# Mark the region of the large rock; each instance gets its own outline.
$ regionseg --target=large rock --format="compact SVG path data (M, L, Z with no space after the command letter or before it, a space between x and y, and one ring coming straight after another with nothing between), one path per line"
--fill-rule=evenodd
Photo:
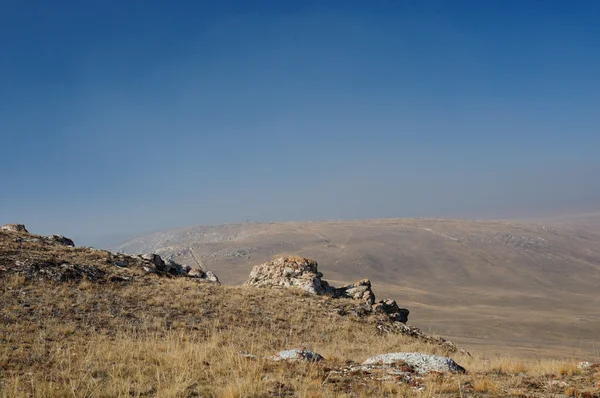
M3 231L19 232L23 232L28 233L27 229L26 229L24 224L5 224L1 226L0 225L0 230Z
M262 264L253 267L248 280L243 284L258 287L272 287L276 286L287 287L296 287L311 294L323 295L331 291L331 288L321 280L322 275L317 269L317 262L310 259L298 257L280 257L272 261Z
M431 372L448 373L465 373L465 369L450 358L413 352L400 352L398 353L390 353L377 355L366 360L361 364L364 366L373 366L390 367L402 365L407 365L412 368L419 374L426 374Z

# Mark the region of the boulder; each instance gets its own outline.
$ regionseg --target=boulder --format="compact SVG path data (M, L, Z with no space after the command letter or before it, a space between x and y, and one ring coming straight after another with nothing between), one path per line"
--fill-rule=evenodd
M392 367L400 365L406 365L412 368L417 374L427 374L431 372L448 373L466 373L465 369L450 358L413 352L400 352L398 353L390 353L377 355L366 360L362 363L362 366L373 367L371 366L388 367Z
M331 290L328 285L324 285L321 279L322 275L317 269L317 262L310 259L298 257L280 257L272 261L262 264L253 267L248 280L243 284L258 287L272 287L276 286L285 287L296 287L311 294L323 295Z
M0 230L2 231L21 232L28 233L27 229L26 229L24 224L5 224L1 226L0 225Z

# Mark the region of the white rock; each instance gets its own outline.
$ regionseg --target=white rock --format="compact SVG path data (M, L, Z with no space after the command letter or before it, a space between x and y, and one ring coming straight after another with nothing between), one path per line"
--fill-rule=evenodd
M414 368L417 373L426 374L430 372L451 373L464 373L465 369L459 365L453 360L451 358L412 352L406 353L401 352L397 353L390 353L378 355L370 358L363 362L362 365L378 365L387 366L399 363L405 363Z

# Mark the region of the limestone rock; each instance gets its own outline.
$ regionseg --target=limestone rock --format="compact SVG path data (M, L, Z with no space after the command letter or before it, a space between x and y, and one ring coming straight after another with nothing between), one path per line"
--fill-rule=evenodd
M27 229L26 229L24 224L5 224L1 226L0 225L0 230L2 231L21 232L28 233Z
M405 364L414 369L417 374L426 374L431 372L448 373L465 373L465 369L450 358L413 352L400 352L398 353L392 353L377 355L366 360L361 364L364 366L374 366L387 367L401 365Z
M273 356L266 358L276 361L296 361L319 362L325 359L319 354L311 350L301 349L294 349L282 351L278 353Z
M253 268L245 285L260 287L271 287L275 286L288 287L296 287L312 294L322 295L328 292L328 285L324 285L321 280L322 275L317 269L317 265L316 261L310 259L298 257L280 257L272 261L258 265Z

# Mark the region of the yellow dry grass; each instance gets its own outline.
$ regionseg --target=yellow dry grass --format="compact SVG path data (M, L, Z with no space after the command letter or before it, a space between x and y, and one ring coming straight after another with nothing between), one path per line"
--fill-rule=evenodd
M354 313L357 303L351 300L312 296L295 290L221 286L183 278L160 278L154 275L135 274L129 283L108 282L101 284L84 279L72 282L58 283L39 278L29 279L18 272L0 271L0 397L254 397L277 396L319 397L466 396L523 396L542 397L554 394L588 397L598 396L599 368L580 370L574 360L536 360L505 356L489 358L476 353L471 356L449 352L447 347L425 343L400 334L382 333L376 327L381 318ZM428 375L418 387L356 374L335 373L349 362L360 362L373 355L401 350L451 356L469 372L462 375ZM0 266L10 268L15 256L43 259L49 252L58 259L101 267L110 272L126 272L106 263L106 253L53 247L25 253L0 243ZM281 349L310 348L323 355L327 360L321 364L273 362L265 358ZM254 360L239 356L240 351L252 352L259 358Z

